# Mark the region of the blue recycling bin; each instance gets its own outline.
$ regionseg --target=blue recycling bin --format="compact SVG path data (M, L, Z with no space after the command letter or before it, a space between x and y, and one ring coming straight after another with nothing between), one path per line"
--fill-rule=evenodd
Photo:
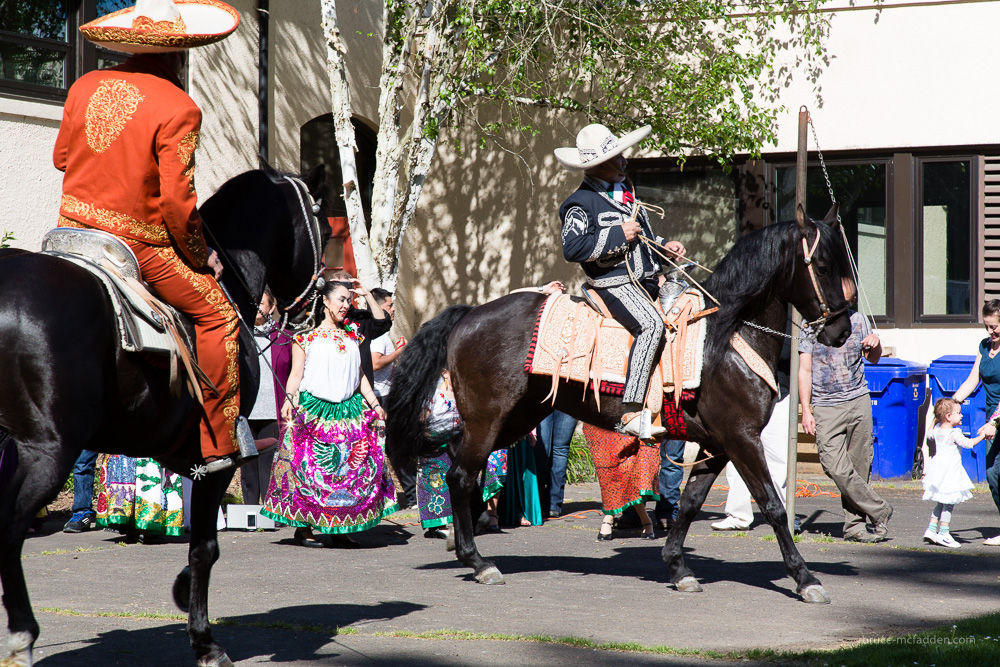
M975 364L975 355L946 355L934 360L928 368L928 379L931 392L931 409L939 398L952 396L966 379ZM963 421L960 428L965 436L973 437L989 416L985 414L986 408L986 392L978 382L975 390L964 401L962 407ZM961 449L964 466L971 479L975 482L986 482L985 461L988 443L984 441L976 444L973 449Z
M871 400L874 425L874 454L871 473L873 477L887 479L903 477L910 474L918 436L919 410L925 399L927 366L918 363L894 358L883 358L876 364L865 363L865 374Z

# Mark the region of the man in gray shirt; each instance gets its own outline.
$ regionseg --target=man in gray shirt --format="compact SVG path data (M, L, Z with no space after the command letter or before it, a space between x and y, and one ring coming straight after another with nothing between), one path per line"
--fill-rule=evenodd
M803 333L800 339L800 361L798 377L803 428L807 433L815 435L820 462L825 472L839 487L845 515L844 540L860 542L878 542L887 539L888 523L893 510L868 484L873 457L873 419L869 392L865 379L862 357L875 364L879 360L882 350L878 336L870 330L867 320L859 313L852 310L850 314L852 332L846 343L840 348L829 347L812 340ZM853 302L854 293L848 293L848 300Z

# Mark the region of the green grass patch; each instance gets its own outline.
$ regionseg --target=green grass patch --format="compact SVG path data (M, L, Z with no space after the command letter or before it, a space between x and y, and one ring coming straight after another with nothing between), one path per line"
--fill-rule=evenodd
M871 665L894 667L930 666L941 667L968 667L972 665L995 665L1000 651L1000 637L997 632L1000 621L1000 612L957 622L953 625L898 637L890 637L864 641L852 646L829 651L807 651L796 656L796 662L813 667L867 667Z
M571 439L567 464L566 479L566 484L575 484L596 481L596 469L587 444L582 432L576 431Z

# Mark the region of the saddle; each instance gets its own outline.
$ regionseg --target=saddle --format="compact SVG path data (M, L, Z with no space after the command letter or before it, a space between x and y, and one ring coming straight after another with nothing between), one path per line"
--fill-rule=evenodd
M41 252L73 263L94 275L106 289L114 311L122 349L128 352L143 352L169 356L170 366L170 384L172 392L179 394L182 377L180 368L184 369L184 379L193 395L202 403L201 382L213 386L195 362L194 325L186 316L152 294L149 288L142 282L137 258L127 244L111 234L98 230L71 228L55 228L43 236Z
M548 398L555 399L560 380L575 381L594 388L599 408L600 394L622 395L632 337L624 327L612 318L597 295L584 290L590 304L566 295L550 295L540 310L525 366L526 372L552 377L553 386ZM661 413L664 394L673 394L675 405L681 401L683 391L697 389L700 385L706 328L703 318L717 310L704 308L704 296L696 289L688 289L679 296L665 316L657 303L657 308L666 323L666 343L659 362L654 368L645 403L655 415Z

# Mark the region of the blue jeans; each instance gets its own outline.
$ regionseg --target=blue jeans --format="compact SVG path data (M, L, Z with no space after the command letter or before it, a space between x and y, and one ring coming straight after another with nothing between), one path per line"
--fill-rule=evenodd
M671 521L676 518L679 509L680 487L683 477L683 469L669 460L682 462L686 443L682 440L674 440L666 439L661 442L660 450L661 454L661 466L658 478L660 499L655 505L655 516L659 519Z
M88 511L93 512L93 501L95 469L98 452L83 450L74 465L73 471L74 489L74 498L73 513Z
M538 427L540 451L544 453L543 467L538 471L542 506L555 515L560 514L564 497L566 474L570 443L578 421L567 414L555 411L541 422Z

